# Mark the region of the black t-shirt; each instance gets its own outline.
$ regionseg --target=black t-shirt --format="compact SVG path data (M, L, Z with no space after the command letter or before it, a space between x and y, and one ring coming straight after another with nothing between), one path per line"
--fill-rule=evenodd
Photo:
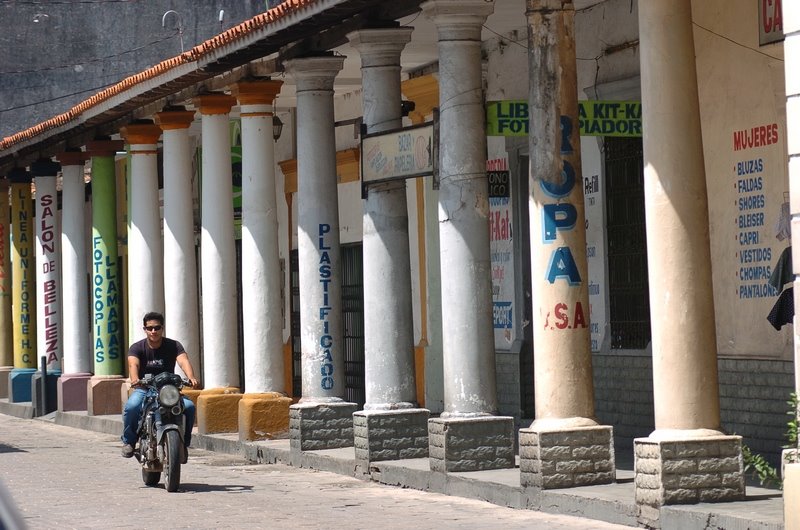
M175 368L177 356L185 352L184 348L180 342L175 340L164 337L159 348L155 349L150 347L146 338L132 344L127 355L138 358L140 364L139 373L140 378L149 373L154 376L164 372L173 373Z

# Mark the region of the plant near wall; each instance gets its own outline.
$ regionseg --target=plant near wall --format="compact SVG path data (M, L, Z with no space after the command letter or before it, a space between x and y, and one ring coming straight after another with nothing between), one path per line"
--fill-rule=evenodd
M750 474L758 480L761 486L773 486L782 487L782 482L779 477L777 469L773 466L761 455L757 453L753 453L751 449L746 445L742 443L742 455L744 462L744 475Z
M798 454L800 454L800 443L798 443L798 427L800 416L800 406L798 403L798 394L794 392L790 394L790 400L786 402L790 406L790 410L786 413L793 418L787 422L787 431L786 435L788 443L783 447L786 449L792 449L796 452L787 454L787 461L794 463L798 462Z
M762 455L755 453L743 443L742 448L742 454L744 462L744 474L750 473L752 477L757 479L762 486L779 486L782 490L782 481L779 476L777 469L764 459ZM800 461L800 445L798 441L798 429L800 414L797 392L790 393L790 399L786 402L789 406L787 413L792 419L787 422L787 430L785 434L788 443L782 447L789 450L783 453L782 457L785 463L795 463Z

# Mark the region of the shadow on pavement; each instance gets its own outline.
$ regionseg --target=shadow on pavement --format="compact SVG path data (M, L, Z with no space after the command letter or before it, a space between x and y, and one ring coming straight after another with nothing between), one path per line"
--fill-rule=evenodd
M229 485L207 484L185 483L180 484L180 491L191 492L215 492L219 491L226 492L240 492L251 491L254 487L247 485Z

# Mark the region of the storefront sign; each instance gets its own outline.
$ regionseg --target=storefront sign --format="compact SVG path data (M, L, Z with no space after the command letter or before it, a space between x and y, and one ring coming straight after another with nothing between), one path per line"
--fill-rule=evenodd
M758 0L759 29L759 44L764 45L782 41L784 40L782 13L782 0Z
M635 101L606 101L588 100L579 102L578 112L580 136L589 136L642 137L641 108L641 102ZM527 136L529 132L529 114L527 101L522 100L488 101L486 114L487 120L487 136Z
M435 136L435 123L428 123L422 125L362 136L361 149L361 177L365 195L368 185L392 180L435 175L438 159L436 147L438 140Z

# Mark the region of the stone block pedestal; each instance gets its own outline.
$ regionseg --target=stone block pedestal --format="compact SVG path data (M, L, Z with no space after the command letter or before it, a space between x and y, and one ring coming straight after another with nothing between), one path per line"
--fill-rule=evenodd
M386 410L364 410L353 413L353 426L356 463L364 472L368 472L370 462L428 457L428 423L430 412L426 409L414 409Z
M608 484L615 481L615 460L612 426L567 427L562 429L520 429L519 433L521 486L548 489L566 488L587 485Z
M429 458L430 470L438 472L458 472L510 468L515 466L514 436L513 429L513 417L499 416L482 416L466 418L433 418L428 421L429 447Z
M245 393L238 405L238 424L240 441L273 439L281 435L287 434L289 430L289 408L292 403L291 399L279 393L271 392L269 393Z
M670 440L639 438L634 440L635 497L639 523L652 528L659 528L660 507L665 505L744 500L745 496L744 466L741 448L741 437L721 435L686 439Z
M126 380L120 375L113 376L92 376L86 388L87 396L87 411L88 415L103 415L122 414L121 388Z
M196 412L198 432L202 434L223 433L236 433L239 429L238 415L239 403L243 396L237 388L230 387L226 388L214 388L201 391L196 403Z
M9 397L9 375L13 369L13 366L2 366L0 369L0 399L7 398Z
M290 447L292 451L302 451L328 449L353 446L354 442L353 429L353 415L359 407L356 403L342 402L333 402L331 403L300 403L291 405L289 409L290 425Z
M58 380L57 385L57 410L61 412L74 411L83 411L87 410L87 388L92 374L86 373L63 374Z

